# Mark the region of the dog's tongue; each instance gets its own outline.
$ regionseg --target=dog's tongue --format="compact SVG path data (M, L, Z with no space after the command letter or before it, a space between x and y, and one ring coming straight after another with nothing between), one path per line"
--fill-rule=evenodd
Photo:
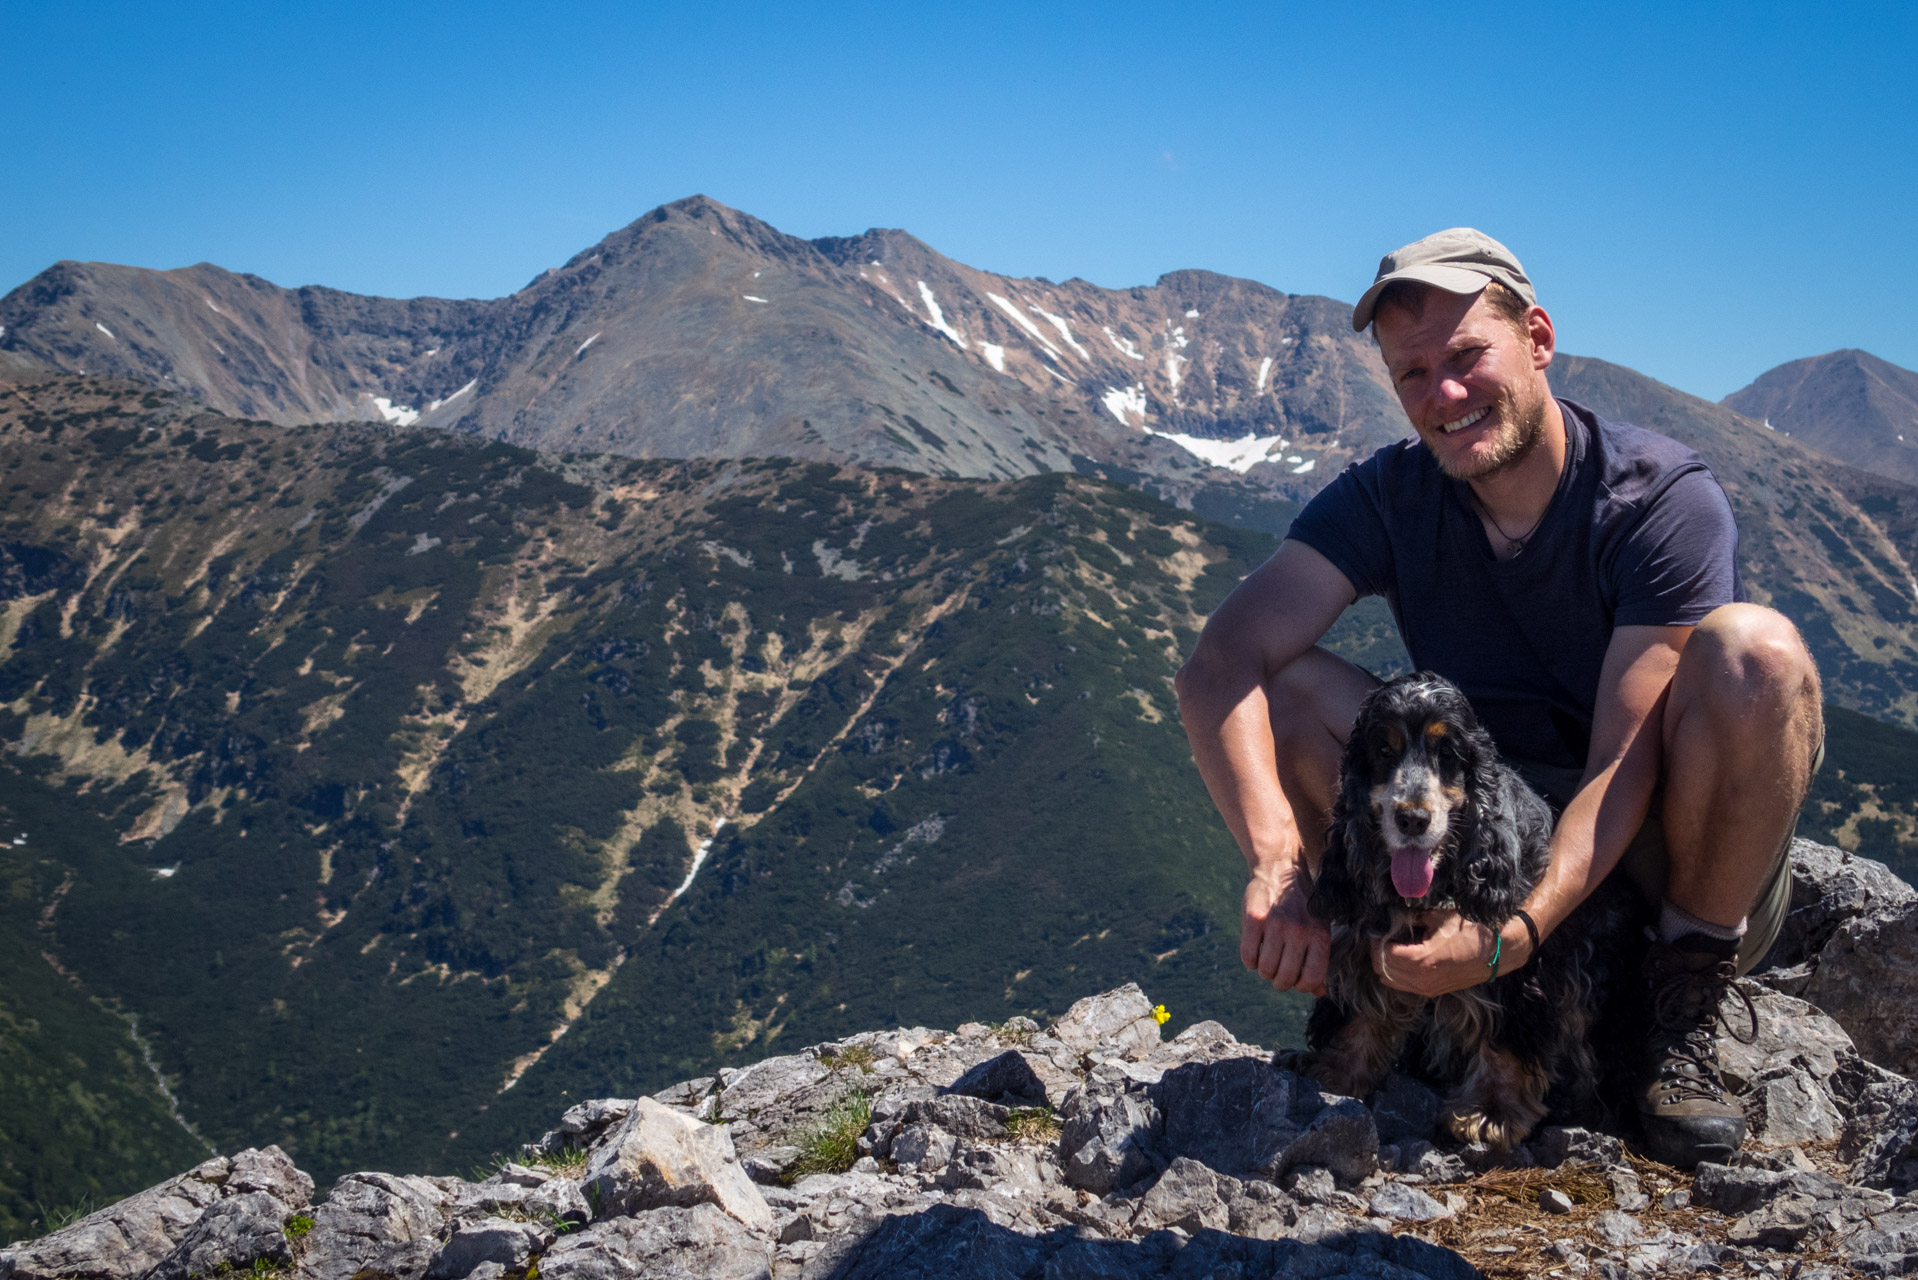
M1434 877L1434 862L1429 852L1415 847L1394 850L1392 856L1391 875L1395 889L1405 898L1422 898L1430 890Z

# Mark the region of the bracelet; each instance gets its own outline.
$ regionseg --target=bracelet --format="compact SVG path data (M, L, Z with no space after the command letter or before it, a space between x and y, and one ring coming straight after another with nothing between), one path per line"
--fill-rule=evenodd
M1522 908L1514 910L1514 915L1522 921L1526 927L1531 945L1531 951L1528 956L1528 960L1539 952L1541 945L1540 933L1535 922L1528 912Z
M1495 945L1493 955L1488 964L1491 973L1488 981L1495 981L1497 978L1502 949L1502 934L1495 931Z

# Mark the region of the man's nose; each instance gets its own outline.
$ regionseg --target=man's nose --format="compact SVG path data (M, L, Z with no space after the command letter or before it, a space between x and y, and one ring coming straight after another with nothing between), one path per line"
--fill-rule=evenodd
M1405 836L1414 837L1424 834L1430 826L1431 816L1430 810L1423 805L1405 802L1399 802L1394 805L1394 823L1398 831Z

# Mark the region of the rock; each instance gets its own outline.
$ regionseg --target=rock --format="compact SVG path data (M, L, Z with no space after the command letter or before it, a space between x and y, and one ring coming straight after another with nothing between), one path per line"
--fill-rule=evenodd
M1062 1124L1059 1152L1067 1184L1101 1196L1125 1188L1158 1169L1154 1153L1164 1124L1158 1109L1144 1092L1107 1093L1081 1089L1068 1096L1059 1114Z
M1738 1219L1727 1232L1727 1238L1732 1244L1769 1249L1791 1249L1810 1234L1817 1222L1818 1203L1809 1197L1797 1194L1787 1194L1778 1197L1762 1207Z
M560 1238L539 1260L540 1280L711 1280L764 1280L771 1275L771 1238L755 1233L710 1202L689 1207L663 1207L601 1221Z
M1571 1214L1575 1204L1565 1193L1554 1188L1545 1188L1539 1193L1539 1207L1546 1212L1557 1215Z
M0 1249L0 1275L20 1280L138 1280L182 1247L208 1207L225 1198L266 1193L291 1209L305 1206L314 1185L276 1145L262 1149L249 1149L232 1158L215 1158L36 1240ZM229 1220L217 1228L222 1231L241 1231L240 1222Z
M1539 1164L1546 1167L1557 1167L1569 1161L1584 1165L1613 1165L1623 1160L1623 1144L1616 1136L1594 1133L1583 1128L1551 1126L1542 1130L1537 1140Z
M147 1280L182 1280L232 1270L247 1270L258 1260L285 1266L292 1261L291 1247L283 1227L295 1208L264 1191L252 1191L220 1200L205 1211L183 1237L180 1244L147 1275Z
M427 1179L368 1172L349 1174L338 1181L325 1203L314 1212L314 1225L306 1237L297 1268L301 1280L352 1280L367 1272L392 1280L421 1280L440 1249L439 1236L451 1198L438 1184Z
M1242 1182L1229 1178L1228 1204L1231 1232L1257 1239L1270 1240L1282 1238L1297 1218L1298 1204L1270 1183L1259 1180Z
M1852 1179L1866 1186L1903 1192L1918 1186L1918 1081L1874 1084L1864 1090L1843 1133L1838 1152L1840 1158L1848 1162Z
M1343 1184L1356 1183L1377 1168L1378 1134L1370 1112L1358 1101L1323 1093L1313 1082L1258 1058L1242 1057L1181 1066L1168 1072L1152 1092L1164 1117L1163 1152L1168 1158L1184 1155L1237 1177L1258 1176L1274 1180L1296 1164L1314 1164L1329 1167Z
M600 1098L576 1104L564 1113L555 1129L548 1132L537 1142L529 1145L536 1150L550 1153L572 1149L589 1149L611 1128L627 1118L635 1104L632 1099Z
M1790 909L1777 940L1759 967L1760 972L1814 962L1837 929L1847 922L1871 912L1892 909L1918 899L1916 892L1883 864L1836 848L1796 838L1791 848L1793 882Z
M473 1275L482 1264L495 1264L504 1272L523 1272L532 1256L552 1243L555 1237L552 1231L537 1224L490 1217L457 1226L427 1271L429 1280L459 1280Z
M890 1144L891 1159L903 1173L937 1173L949 1163L957 1149L957 1138L935 1125L913 1124L907 1126Z
M961 1145L947 1164L939 1179L939 1185L948 1189L990 1190L1006 1194L1041 1191L1046 1180L1042 1165L1030 1152L993 1146L975 1146Z
M1621 1211L1614 1209L1601 1212L1593 1222L1592 1227L1595 1233L1613 1248L1621 1248L1635 1243L1643 1237L1643 1230L1635 1219Z
M971 1068L948 1088L950 1093L975 1097L1007 1107L1033 1107L1049 1105L1047 1086L1024 1055L1016 1050L1009 1050Z
M1395 1143L1409 1139L1428 1139L1432 1137L1441 1110L1441 1099L1437 1093L1422 1083L1400 1072L1393 1071L1372 1101L1371 1105L1380 1143Z
M1308 1165L1294 1167L1284 1176L1283 1187L1302 1203L1321 1205L1330 1203L1337 1190L1336 1180L1330 1170L1321 1166Z
M1373 1215L1389 1219L1424 1222L1453 1216L1449 1208L1418 1188L1389 1180L1375 1191L1368 1203L1368 1209Z
M1849 1032L1860 1054L1876 1064L1910 1077L1918 1068L1918 898L1909 898L1898 905L1870 911L1841 925L1818 954L1817 966L1804 995Z
M1823 1173L1771 1170L1727 1166L1706 1162L1697 1166L1691 1191L1691 1204L1729 1215L1744 1214L1762 1206L1781 1195L1793 1193L1815 1198L1834 1198L1843 1193L1845 1185Z
M1050 1030L1051 1034L1072 1050L1084 1054L1102 1046L1108 1047L1128 1058L1142 1058L1161 1041L1159 1024L1152 1014L1153 1005L1136 983L1128 983L1123 987L1077 1001Z
M1618 1166L1607 1171L1607 1178L1616 1208L1627 1213L1637 1213L1649 1207L1650 1199L1644 1192L1639 1177L1627 1166Z
M1205 1229L1225 1230L1230 1227L1231 1215L1226 1194L1221 1194L1221 1176L1197 1161L1181 1157L1174 1160L1141 1200L1133 1224L1135 1230L1146 1231L1175 1227L1192 1236ZM1230 1189L1235 1189L1236 1180L1226 1180Z
M1775 1065L1751 1083L1744 1101L1752 1139L1761 1144L1779 1146L1836 1140L1843 1132L1844 1120L1828 1093L1820 1086L1809 1071L1800 1065Z
M713 1204L754 1231L770 1233L773 1224L769 1208L736 1157L730 1135L723 1126L705 1124L670 1106L645 1098L637 1101L630 1115L599 1144L589 1162L584 1182L598 1206L598 1215L628 1215L668 1206L687 1208L700 1204Z
M1819 1082L1835 1073L1841 1059L1855 1052L1852 1039L1840 1024L1806 1001L1780 993L1747 979L1738 986L1751 999L1759 1020L1755 1041L1748 1045L1727 1034L1719 1036L1719 1053L1727 1085L1740 1094L1767 1071L1795 1063ZM1724 1025L1742 1034L1750 1027L1743 1001L1735 991L1728 994L1719 1011Z

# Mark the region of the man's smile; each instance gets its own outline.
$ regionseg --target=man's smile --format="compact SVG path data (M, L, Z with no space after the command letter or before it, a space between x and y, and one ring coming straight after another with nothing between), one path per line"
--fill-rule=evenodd
M1482 407L1452 422L1441 424L1440 429L1444 434L1451 434L1471 426L1484 417L1489 411L1489 407Z

